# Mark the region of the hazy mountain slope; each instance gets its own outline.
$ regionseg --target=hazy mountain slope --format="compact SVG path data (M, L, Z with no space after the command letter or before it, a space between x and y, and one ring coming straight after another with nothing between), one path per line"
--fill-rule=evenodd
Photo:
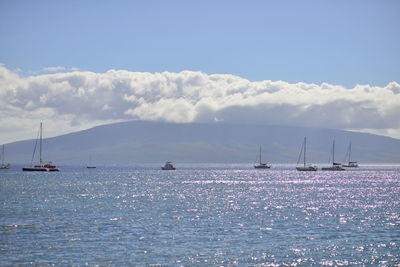
M310 162L328 162L333 139L336 139L336 157L338 161L343 161L349 141L352 140L353 146L352 158L360 162L379 163L400 163L400 140L387 137L369 134L335 130L269 125L246 125L217 123L211 124L181 124L152 122L135 121L98 126L87 130L51 138L45 139L43 158L47 160L53 160L60 164L86 164L91 154L94 163L103 164L124 164L146 162L162 162L169 160L176 162L254 162L257 156L259 145L263 146L263 158L271 162L296 163L304 135L308 138L307 154ZM28 164L31 158L35 140L27 140L6 145L7 160L12 163L21 163ZM33 129L32 136L36 135L37 129Z

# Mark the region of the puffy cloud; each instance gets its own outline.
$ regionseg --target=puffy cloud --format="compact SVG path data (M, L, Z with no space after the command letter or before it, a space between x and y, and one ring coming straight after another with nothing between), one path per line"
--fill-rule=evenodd
M19 126L21 133L33 124L41 120L49 121L58 126L48 130L54 134L81 129L98 124L135 119L177 122L206 122L223 121L228 122L285 124L314 127L322 127L357 130L369 129L369 132L390 134L400 138L400 84L393 82L384 87L361 85L348 89L340 86L324 83L320 85L301 83L292 84L282 81L262 81L252 82L237 76L224 74L208 74L191 71L154 73L132 72L121 70L111 70L105 73L97 73L80 71L23 77L5 67L0 65L0 124L1 131L7 127L16 127L14 122L19 122L27 127Z

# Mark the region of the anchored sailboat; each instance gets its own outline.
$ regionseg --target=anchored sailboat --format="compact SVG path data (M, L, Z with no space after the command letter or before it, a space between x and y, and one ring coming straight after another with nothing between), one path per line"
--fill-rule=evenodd
M95 169L96 167L96 166L92 164L92 159L90 155L89 158L89 165L86 166L86 168L91 169Z
M342 168L341 163L336 163L334 159L335 151L335 140L333 140L332 157L332 166L326 167L324 167L320 170L335 171L342 171L346 169Z
M166 162L164 166L161 167L162 170L175 170L177 169L173 166L172 162L168 161L169 162Z
M262 163L262 148L260 145L259 156L259 164L255 165L254 164L254 168L259 169L267 169L271 168L271 165L270 165L266 163Z
M8 169L10 168L10 164L9 163L5 163L5 152L4 145L3 143L2 150L2 164L0 165L0 169Z
M345 158L345 162L347 158L348 160L348 164L343 165L343 167L358 167L358 163L355 161L351 161L351 152L352 144L350 141L349 145ZM348 155L348 159L347 157Z
M22 171L59 171L58 167L50 162L44 162L42 159L42 122L40 123L39 136L39 164L35 165L32 165L32 163L34 159L38 139L36 140L34 149L31 161L31 166L23 167Z
M301 158L302 152L304 153L303 156L303 166L297 166L296 168L296 170L301 171L317 171L318 167L314 165L310 165L306 166L306 137L304 137L304 141L302 145L302 146L297 163L297 164L298 165Z

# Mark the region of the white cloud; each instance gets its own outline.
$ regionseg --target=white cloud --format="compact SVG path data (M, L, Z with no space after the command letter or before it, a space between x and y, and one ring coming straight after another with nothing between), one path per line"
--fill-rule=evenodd
M46 67L42 69L45 71L51 72L64 71L68 69L66 67L58 66L56 67Z
M43 68L43 71L48 72L54 72L71 71L77 71L80 69L75 67L69 68L61 66L57 66L55 67L47 67Z
M291 84L281 81L267 81L252 82L237 76L222 74L208 75L200 72L184 71L177 73L148 73L111 70L105 73L97 73L80 71L33 76L24 78L0 64L0 132L8 133L4 130L8 127L22 133L29 130L27 138L32 137L32 126L42 120L50 122L49 132L55 134L77 130L98 124L134 119L149 120L158 120L174 122L209 122L222 121L227 122L285 124L314 127L360 130L368 129L369 132L384 133L400 138L400 84L393 82L384 87L360 85L350 89L324 83L320 85L301 83ZM25 126L16 127L15 121ZM8 138L0 136L0 140Z

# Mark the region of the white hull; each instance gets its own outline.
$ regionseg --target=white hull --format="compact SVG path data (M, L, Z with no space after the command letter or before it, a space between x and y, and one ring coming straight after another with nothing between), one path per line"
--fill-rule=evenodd
M357 163L358 162L349 162L348 164L344 165L341 166L349 168L354 168L359 167Z
M33 166L23 167L22 171L38 171L45 172L58 171L60 170L56 167L49 167L37 165L38 166Z
M2 156L1 154L2 164L0 165L0 169L9 169L11 165L8 163L3 162L6 161L3 159L5 159L4 144L2 147Z
M4 164L0 166L0 169L9 169L10 168L10 164Z
M351 161L351 159L352 143L350 142L348 150L345 157L347 160L346 160L344 160L348 162L348 164L341 165L344 167L349 168L354 168L358 167L358 163L355 161ZM348 155L348 159L347 159L347 155Z

